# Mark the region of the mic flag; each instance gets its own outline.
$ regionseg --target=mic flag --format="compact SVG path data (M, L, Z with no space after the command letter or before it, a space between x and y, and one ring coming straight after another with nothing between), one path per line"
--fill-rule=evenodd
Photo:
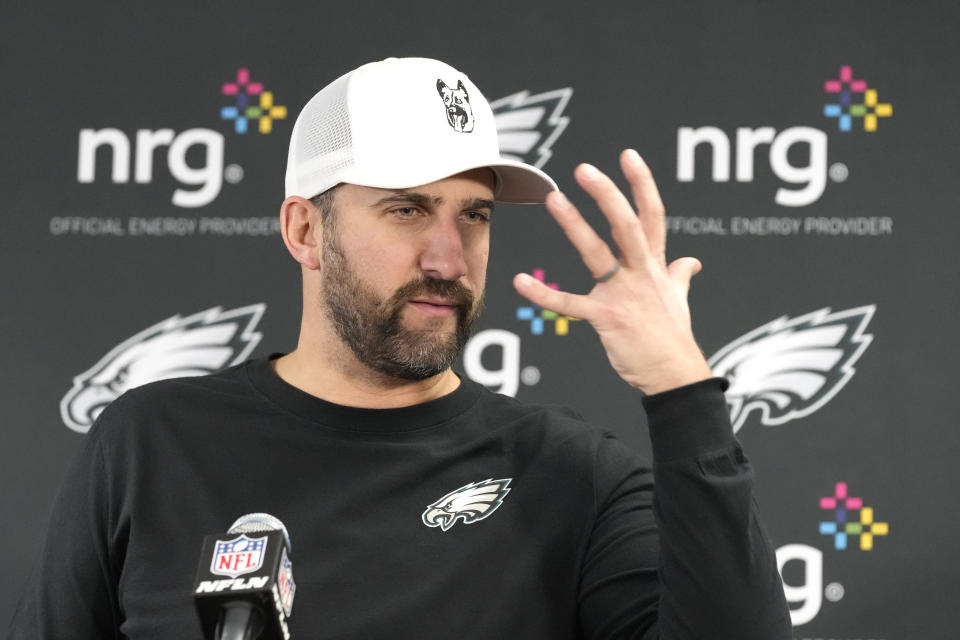
M248 628L245 634L237 637L266 640L290 640L288 621L290 616L296 587L293 579L289 540L282 524L276 527L239 526L235 523L226 536L205 536L193 591L194 600L205 638L218 640L225 637L223 627L233 617L247 615L242 624ZM248 611L241 615L233 610Z

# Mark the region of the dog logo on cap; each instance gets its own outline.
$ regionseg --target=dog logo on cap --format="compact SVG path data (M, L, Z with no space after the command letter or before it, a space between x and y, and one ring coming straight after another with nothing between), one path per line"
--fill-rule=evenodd
M472 132L474 127L474 116L469 101L469 96L463 84L459 79L456 89L452 89L445 84L442 79L438 79L436 84L438 92L444 102L448 124L456 131L466 133Z

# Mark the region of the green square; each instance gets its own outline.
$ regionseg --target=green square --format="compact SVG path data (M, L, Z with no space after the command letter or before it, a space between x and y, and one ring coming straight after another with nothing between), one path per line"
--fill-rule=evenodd
M261 117L263 113L260 107L252 106L246 108L245 112L245 116L248 118L253 119Z
M861 534L863 529L862 525L859 523L847 523L845 530L847 534Z
M558 315L556 312L549 310L544 309L541 315L543 319L552 321L557 319Z
M862 104L858 104L854 105L851 105L849 111L850 115L856 117L862 117L867 114L867 110L866 105Z

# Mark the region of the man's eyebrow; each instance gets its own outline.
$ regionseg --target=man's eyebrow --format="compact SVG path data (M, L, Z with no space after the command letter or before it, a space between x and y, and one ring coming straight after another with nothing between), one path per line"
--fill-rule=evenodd
M431 205L440 205L444 203L444 198L437 196L430 196L422 193L414 192L401 192L385 196L376 202L371 206L378 207L384 205L400 203L408 203L427 208ZM466 198L461 201L462 208L465 210L470 209L480 209L487 208L493 211L494 205L494 201L490 199L480 198Z
M471 199L465 199L463 202L463 209L482 209L486 208L492 211L494 208L494 201L489 199L479 198L475 198Z
M431 204L442 204L443 198L432 198L425 194L414 192L401 192L385 196L372 205L376 207L387 204L402 203L409 203L424 207L426 207Z

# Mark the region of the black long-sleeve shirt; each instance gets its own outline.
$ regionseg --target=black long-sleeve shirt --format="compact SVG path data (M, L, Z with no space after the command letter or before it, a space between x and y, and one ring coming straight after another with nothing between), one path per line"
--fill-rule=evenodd
M86 438L67 475L52 517L42 556L7 638L185 639L202 637L192 601L192 584L204 535L223 532L239 515L264 511L279 517L290 531L296 594L290 627L293 638L601 638L777 640L790 638L790 624L772 546L760 525L752 495L752 472L732 434L719 379L644 398L655 456L652 467L612 436L564 410L521 404L464 379L456 391L432 402L393 410L358 409L331 404L302 392L278 378L264 359L206 377L166 381L132 390L109 406Z

